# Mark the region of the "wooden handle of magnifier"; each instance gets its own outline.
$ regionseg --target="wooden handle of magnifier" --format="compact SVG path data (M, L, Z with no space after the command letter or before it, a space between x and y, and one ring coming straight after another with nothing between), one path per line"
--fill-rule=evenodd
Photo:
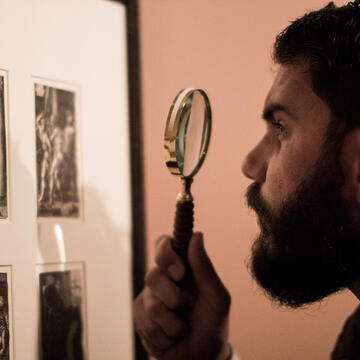
M189 242L193 232L193 228L194 210L194 205L192 200L188 201L178 201L176 205L176 210L174 228L172 243L173 248L185 261L187 258L187 251Z
M172 242L173 249L187 262L187 251L189 242L193 232L194 212L194 205L192 196L190 192L190 187L192 182L192 178L181 178L182 186L182 190L179 194L177 198L176 210L173 235Z

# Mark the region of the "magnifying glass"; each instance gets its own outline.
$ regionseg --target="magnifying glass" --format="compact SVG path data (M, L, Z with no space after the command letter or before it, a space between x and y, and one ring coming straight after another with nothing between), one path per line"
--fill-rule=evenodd
M187 258L187 249L193 230L194 209L193 198L191 194L190 189L194 177L203 163L208 150L211 133L211 109L208 97L204 91L200 89L186 88L178 93L172 104L168 115L165 132L164 141L166 164L171 173L181 178L182 188L177 197L176 210L172 243L174 249L185 261Z

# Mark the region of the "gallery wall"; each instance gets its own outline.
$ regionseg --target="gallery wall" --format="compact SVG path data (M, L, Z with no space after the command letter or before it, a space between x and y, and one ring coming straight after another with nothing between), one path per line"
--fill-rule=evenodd
M187 87L200 87L206 90L212 103L214 125L209 154L202 169L195 179L193 190L195 201L195 229L204 232L206 247L219 273L232 295L232 306L230 322L231 343L244 360L285 360L311 360L328 359L333 345L346 317L358 303L351 293L346 292L335 296L305 310L291 311L276 307L263 294L254 283L245 267L252 241L257 232L256 218L244 205L244 193L250 181L241 174L241 161L247 153L263 134L264 126L260 118L264 99L273 79L270 52L275 35L293 19L311 9L316 9L326 4L324 0L306 0L300 1L284 0L262 1L214 0L140 0L140 23L142 66L143 111L148 265L153 263L155 240L163 233L171 233L174 215L175 199L180 187L178 180L169 173L164 163L163 134L168 111L173 98L180 89Z
M0 109L0 157L7 151L7 177L1 174L1 182L8 179L8 215L4 219L2 190L0 197L0 298L0 334L10 338L7 354L2 353L1 358L31 360L63 358L106 359L133 359L131 252L131 212L129 148L128 86L126 32L126 9L123 3L98 0L54 0L2 0L1 5L0 40L2 49L0 59L0 108L6 107L5 116ZM2 131L5 123L7 128L5 147ZM1 339L0 346L1 352L5 343Z

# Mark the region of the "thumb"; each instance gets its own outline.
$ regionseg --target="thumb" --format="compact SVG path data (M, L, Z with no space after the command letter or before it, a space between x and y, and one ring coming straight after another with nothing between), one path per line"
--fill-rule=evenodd
M204 247L203 237L202 233L194 233L190 241L188 251L188 259L193 275L194 281L198 295L211 296L217 297L225 295L223 294L228 292L227 291L221 281L217 274L211 261L208 256Z

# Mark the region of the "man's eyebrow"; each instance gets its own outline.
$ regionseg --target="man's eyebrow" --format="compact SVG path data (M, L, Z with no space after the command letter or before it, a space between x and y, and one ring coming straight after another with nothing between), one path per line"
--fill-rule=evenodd
M270 104L265 107L262 114L262 118L267 121L273 121L274 119L274 113L277 112L281 111L287 114L290 118L294 119L295 118L291 112L283 105L278 103L272 103L274 104Z

